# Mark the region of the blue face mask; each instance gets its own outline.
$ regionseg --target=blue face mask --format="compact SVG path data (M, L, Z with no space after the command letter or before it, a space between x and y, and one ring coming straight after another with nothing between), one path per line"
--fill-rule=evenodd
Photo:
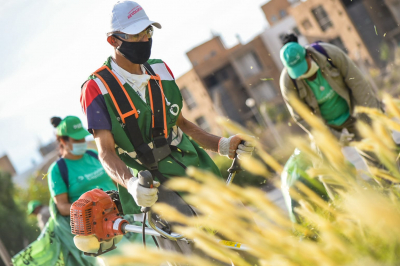
M87 142L82 142L84 143L74 143L72 144L72 148L71 153L74 155L82 155L86 152L87 148Z

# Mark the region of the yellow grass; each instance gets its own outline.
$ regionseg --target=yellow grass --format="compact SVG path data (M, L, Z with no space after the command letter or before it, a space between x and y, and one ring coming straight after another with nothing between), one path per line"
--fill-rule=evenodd
M400 125L392 119L400 119L400 104L385 94L384 98L388 111L387 115L365 108L357 108L357 112L368 113L373 120L373 128L364 123L359 123L358 127L365 139L359 143L352 143L355 147L375 153L388 171L370 166L372 180L366 181L362 179L359 172L345 160L338 142L321 120L311 114L303 104L295 100L293 104L296 110L311 126L318 152L313 149L306 138L292 138L292 142L310 157L314 165L307 173L326 182L334 191L333 199L328 202L324 201L313 191L301 183L296 184L296 189L291 189L292 197L301 204L295 211L303 218L303 224L293 224L285 212L273 204L262 191L256 188L243 188L233 185L227 187L224 182L211 174L194 168L189 168L187 173L190 178L174 178L168 183L168 187L186 193L184 199L199 210L203 214L196 218L187 218L165 204L157 204L153 207L154 211L160 212L167 220L176 221L184 225L175 229L197 243L197 248L209 256L227 264L269 266L302 266L319 265L323 266L356 265L370 266L381 265L399 265L400 257L400 189L396 183L400 181L400 175L396 161L398 153L390 135L390 130L400 130ZM172 261L185 265L220 265L200 255L186 256L156 249L144 249L140 246L132 246L122 255L109 260L110 265L128 265L136 263L143 265L159 265L164 261ZM267 170L265 163L280 174L283 168L275 159L262 149L262 143L252 138L246 139L257 144L256 152L262 161L252 158L244 158L241 165L249 172L271 178L271 174ZM217 243L221 238L238 242L247 245L250 249L246 257ZM233 123L220 118L220 122L228 131L252 134ZM259 262L251 262L247 259L249 254L257 258ZM212 228L213 233L203 228Z

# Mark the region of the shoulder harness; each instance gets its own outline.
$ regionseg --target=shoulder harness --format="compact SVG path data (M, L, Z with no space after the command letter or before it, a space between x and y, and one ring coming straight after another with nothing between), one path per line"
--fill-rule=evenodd
M128 137L132 144L137 154L137 160L160 179L166 179L160 177L161 174L158 170L158 162L165 158L171 154L171 148L167 141L168 135L167 129L165 99L161 79L159 75L154 72L150 65L146 62L144 65L147 73L151 76L148 84L150 104L152 112L152 124L153 150L144 140L137 121L138 115L137 111L133 103L126 90L120 81L108 66L103 66L92 74L100 79L106 88L122 121L126 126L128 133Z

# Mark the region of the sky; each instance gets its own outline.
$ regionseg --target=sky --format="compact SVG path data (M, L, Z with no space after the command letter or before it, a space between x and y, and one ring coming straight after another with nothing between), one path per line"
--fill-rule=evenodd
M84 125L88 125L79 103L80 87L89 75L101 66L112 52L112 48L106 41L106 34L110 20L110 14L115 0L1 0L0 11L0 32L2 36L0 47L0 156L7 154L16 168L17 172L21 173L32 167L33 162L39 163L41 158L37 150L40 144L45 144L55 139L54 129L49 122L51 117L73 115L80 117ZM226 46L231 47L238 43L236 35L240 36L243 42L248 42L263 31L268 25L260 7L269 0L205 0L201 1L191 0L148 0L139 2L151 20L161 23L162 29L155 29L151 58L159 58L166 62L177 78L192 68L186 56L186 52L211 38L213 32L220 34Z

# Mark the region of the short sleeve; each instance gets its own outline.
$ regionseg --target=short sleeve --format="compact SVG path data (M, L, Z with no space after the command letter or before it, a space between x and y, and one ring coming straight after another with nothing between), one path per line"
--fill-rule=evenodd
M54 197L61 194L66 193L68 193L68 189L60 173L58 166L56 162L54 162L50 167L48 173L48 183L51 196Z
M88 131L93 133L93 129L101 129L110 130L112 129L110 116L108 112L106 103L103 95L98 85L95 80L88 80L84 85L82 89L81 94L80 100L83 111L85 113L88 123Z

